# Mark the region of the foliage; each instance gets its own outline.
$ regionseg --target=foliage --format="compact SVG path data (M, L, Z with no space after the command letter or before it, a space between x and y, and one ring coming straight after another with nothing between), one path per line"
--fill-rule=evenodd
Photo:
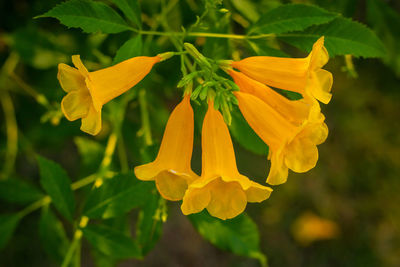
M38 238L40 245L31 249L39 256L42 249L49 259L35 259L33 266L47 265L49 260L63 266L82 263L81 252L88 246L94 263L115 263L128 259L144 259L165 242L167 225L175 214L173 208L158 193L154 183L140 181L134 176L132 167L151 161L157 151L171 106L182 93L175 87L178 83L185 88L203 76L188 77L193 70L182 68L184 42L194 43L200 52L213 60L242 58L249 55L292 56L298 57L310 51L313 43L321 36L325 36L325 44L331 58L337 57L334 68L343 64L341 56L347 56L345 71L356 73L350 56L365 58L382 58L395 74L399 76L399 14L386 2L379 0L367 0L366 5L366 21L357 21L348 7L355 1L343 0L334 8L324 1L306 1L314 4L282 4L288 1L176 1L153 1L119 0L104 1L72 0L45 3L37 0L31 5L24 1L16 1L16 9L8 7L1 12L5 33L0 35L0 55L2 66L0 71L2 119L1 124L0 157L4 163L0 179L0 247L4 264L10 266L19 264L14 247L20 246L24 248L33 244L23 238L25 231L36 232L28 238ZM104 110L103 132L93 138L79 132L79 125L62 118L60 103L63 93L56 80L57 64L63 62L67 64L72 54L80 54L90 71L116 64L135 56L151 56L168 51L175 51L177 56L156 67L151 77L147 77L128 93L111 102ZM223 221L212 217L205 211L187 217L195 232L215 247L239 256L231 261L255 259L262 265L267 265L267 254L277 266L288 264L287 254L294 250L289 236L277 241L288 249L281 253L272 243L282 229L288 232L288 225L306 205L303 201L291 202L291 193L307 198L307 191L303 195L289 186L285 192L287 199L279 203L275 200L263 210L249 212L230 220ZM234 139L240 147L238 158L245 158L249 173L261 176L255 169L266 164L258 158L253 162L249 152L266 157L268 148L246 123L238 109L231 92L216 96L216 105L222 112ZM371 255L353 262L334 259L337 265L379 266L382 261L387 264L400 262L392 258L379 261L369 245L373 241L360 239L354 255ZM205 86L192 88L199 98L194 103L197 137L201 131L201 123L205 107L196 104L207 97ZM362 120L354 120L339 113L350 105L345 102L330 114L355 132L354 124L364 127ZM347 180L341 177L324 190L333 190L332 197L324 200L334 202L343 187L351 193ZM356 108L374 99L374 95L361 93L353 97ZM288 221L275 234L268 224L276 218ZM232 85L224 75L219 73L222 78L213 80L214 84ZM30 9L19 14L5 14L9 8L14 12L25 5ZM324 256L320 254L308 262L322 265ZM208 63L200 58L192 67L196 68ZM383 243L398 242L375 237ZM324 164L342 164L340 160L330 163L327 158ZM304 255L314 255L311 250L304 249ZM374 178L382 173L376 166ZM345 175L333 168L330 173ZM385 155L385 151L377 151L375 156ZM391 159L397 167L395 151ZM174 232L173 235L182 236L184 232ZM387 134L389 139L398 140L391 134ZM399 184L390 180L394 189ZM367 116L364 110L357 116ZM333 157L337 148L331 147ZM383 79L387 84L393 78ZM356 193L365 192L356 187ZM201 169L197 163L193 169ZM40 215L32 215L40 209ZM291 100L297 95L288 95ZM390 186L384 189L391 193ZM272 239L264 240L265 235Z

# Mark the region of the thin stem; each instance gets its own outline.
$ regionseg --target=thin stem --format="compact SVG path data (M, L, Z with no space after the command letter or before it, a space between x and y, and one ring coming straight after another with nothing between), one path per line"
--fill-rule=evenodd
M7 179L14 167L15 162L18 150L18 128L16 119L14 106L10 95L7 91L3 91L5 92L0 93L0 98L1 104L3 108L5 119L7 133L6 156L2 172L0 179Z
M180 32L175 32L171 31L165 32L154 31L136 30L138 34L148 35L169 36L176 36L183 37L187 36L192 37L204 37L217 38L236 39L243 40L248 39L252 39L273 38L277 36L274 34L265 34L253 35L247 36L249 35L227 34L222 33L200 32L186 32L188 33Z
M71 188L72 190L76 190L92 183L97 179L98 175L97 173L96 173L77 181L76 182L71 184Z
M77 244L74 260L74 266L76 267L80 267L81 265L81 242L78 242L78 246Z
M40 199L28 206L24 209L19 212L18 213L18 214L21 218L34 211L50 203L51 203L51 198L48 196L46 196Z
M32 96L36 101L39 104L50 110L52 109L52 108L47 99L44 95L39 93L32 87L24 81L17 75L13 72L11 72L10 74L9 72L9 77L21 88L28 94Z
M82 238L82 231L79 229L75 231L73 240L62 263L61 267L65 267L69 266L70 263L76 249L79 247L81 238Z
M146 95L146 91L142 88L139 92L139 103L141 112L142 126L142 133L143 133L146 146L151 146L153 143L152 137L151 130L149 115L147 105Z
M117 145L118 152L118 156L120 163L121 171L124 173L128 172L129 168L129 167L126 150L125 148L124 141L121 134L119 137L118 146Z
M100 165L100 169L99 167L100 173L101 173L108 168L111 163L114 152L116 147L117 141L117 134L113 132L109 137L106 147L103 159Z

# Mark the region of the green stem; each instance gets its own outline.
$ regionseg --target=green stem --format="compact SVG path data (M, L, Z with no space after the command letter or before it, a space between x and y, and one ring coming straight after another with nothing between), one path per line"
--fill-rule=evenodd
M80 267L81 265L81 242L79 242L76 249L74 260L74 266L76 267Z
M100 165L99 171L101 175L105 170L107 170L111 163L114 152L116 147L117 141L117 134L113 132L109 137L106 147L103 159Z
M71 188L72 190L76 190L92 183L98 178L98 174L96 173L77 181L76 182L71 184Z
M10 95L7 91L3 91L5 92L0 93L0 98L1 104L3 108L5 119L7 133L6 156L4 164L2 173L0 179L7 179L12 171L14 167L15 162L18 150L18 130L14 106Z
M46 196L40 199L28 206L24 209L18 212L18 214L21 218L34 211L50 203L51 203L51 198L48 196Z
M182 32L175 32L171 31L167 32L151 31L140 30L136 30L137 34L149 35L168 36L172 36L187 37L185 36L194 37L202 37L217 38L236 39L243 40L248 39L252 39L273 38L277 36L274 34L265 34L253 35L247 36L249 35L227 34L222 33L200 32L190 32L186 33Z
M151 132L151 129L149 115L147 105L146 95L146 91L142 88L139 92L139 101L141 113L142 125L142 129L141 129L143 133L146 146L151 146L153 143Z
M79 247L81 238L82 236L82 231L79 229L75 231L73 240L62 263L61 267L65 267L69 266L70 263L74 254L75 250Z
M117 150L118 148L118 156L120 163L121 170L124 174L125 173L129 171L129 167L126 150L125 148L124 141L121 134L119 137L118 145Z
M11 72L10 74L9 72L9 77L22 89L28 94L32 96L36 101L36 102L44 107L49 110L52 110L52 107L47 99L44 95L37 92L34 88L29 85L24 81L17 75L13 72Z

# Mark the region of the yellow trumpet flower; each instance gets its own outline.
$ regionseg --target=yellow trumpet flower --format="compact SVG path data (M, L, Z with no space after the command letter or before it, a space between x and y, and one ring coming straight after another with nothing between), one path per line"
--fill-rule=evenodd
M300 93L304 96L308 95L313 97L326 104L331 100L331 89L333 81L332 74L322 68L328 62L329 56L324 44L324 37L320 37L314 44L311 53L305 58L286 58L263 56L259 56L249 57L239 61L235 61L231 62L231 66L239 70L246 75L253 79L270 86Z
M184 196L181 208L184 215L199 212L206 208L211 215L224 220L232 218L243 212L248 202L260 202L270 197L272 189L261 185L252 181L245 176L240 174L237 169L235 156L233 146L229 132L222 116L214 107L213 101L209 101L208 110L205 116L202 129L202 174L200 178L191 183Z
M324 122L324 117L320 112L317 120L306 120L302 125L298 126L291 123L275 109L257 97L251 94L245 93L239 91L234 93L238 100L241 112L248 123L257 134L269 147L269 159L271 159L271 166L267 181L270 184L276 185L286 182L288 174L288 168L296 172L306 172L315 166L318 159L318 150L316 146L325 141L329 130Z
M149 57L144 56L131 58L113 66L93 72L89 72L83 64L79 55L75 55L71 57L75 68L62 63L58 65L58 79L62 88L67 94L63 99L61 103L62 110L66 118L71 121L82 118L81 130L92 135L98 134L101 129L101 114L102 106L111 100L127 91L143 79L150 71L155 63L161 60L161 56Z
M158 191L166 199L174 201L181 200L190 183L199 177L191 170L191 161L193 146L194 124L194 119L193 110L190 104L190 95L186 95L180 104L179 103L171 114L166 127L157 157L153 162L135 167L134 171L137 178L144 181L155 180Z
M251 94L257 97L274 109L283 117L295 125L299 126L308 120L319 120L320 116L320 107L318 101L310 97L307 97L296 101L290 100L278 93L268 86L250 78L242 73L233 70L229 70L228 73L233 79L240 89L241 92Z

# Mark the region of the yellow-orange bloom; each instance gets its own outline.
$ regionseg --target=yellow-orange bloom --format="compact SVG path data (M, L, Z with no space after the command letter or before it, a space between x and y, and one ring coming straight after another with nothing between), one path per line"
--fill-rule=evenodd
M266 85L254 80L242 73L233 70L229 70L228 73L233 79L240 89L241 92L254 95L274 109L282 116L294 125L300 126L306 121L320 120L320 107L318 101L310 97L307 97L296 101L290 100L275 91Z
M190 183L199 177L191 170L191 160L193 147L194 121L193 111L190 102L190 95L186 95L180 104L179 103L171 114L166 127L157 157L153 162L135 167L134 171L137 178L141 180L155 180L157 188L161 195L166 199L174 201L181 200Z
M89 72L83 64L79 55L75 55L71 57L75 68L62 63L58 65L58 79L63 90L68 93L63 99L61 103L62 110L66 118L71 121L82 118L81 130L87 133L94 135L98 134L101 129L101 114L102 106L114 98L124 93L143 79L150 71L155 63L160 61L161 57L157 56L153 57L136 57L129 59L110 67L93 72Z
M328 53L324 46L324 37L320 37L314 44L311 53L305 58L284 58L264 56L259 56L249 57L239 61L235 61L231 63L232 66L251 78L267 85L278 88L300 93L304 96L307 95L311 96L326 104L331 100L331 89L333 81L332 74L325 70L321 69L328 61L329 57Z
M261 185L252 181L238 172L236 165L236 161L233 146L229 132L221 114L215 109L212 100L208 105L208 110L205 116L202 129L202 173L201 178L194 181L189 187L184 196L181 208L183 213L186 215L199 212L206 208L211 215L225 220L232 218L243 212L248 202L260 202L266 199L270 196L272 189Z
M306 172L315 166L318 159L318 152L316 145L320 144L326 139L328 132L327 126L324 122L324 117L320 112L317 120L306 120L302 125L298 126L291 123L275 109L257 97L251 94L240 92L235 92L241 112L248 123L257 134L269 147L269 157L271 160L271 166L267 182L274 185L280 184L286 181L288 173L288 168L296 172Z
M333 239L339 236L340 232L340 228L336 222L323 218L322 218L315 214L310 212L305 212L296 219L291 228L293 236L296 240L296 241L305 246L307 246L316 241L321 240L326 240Z

